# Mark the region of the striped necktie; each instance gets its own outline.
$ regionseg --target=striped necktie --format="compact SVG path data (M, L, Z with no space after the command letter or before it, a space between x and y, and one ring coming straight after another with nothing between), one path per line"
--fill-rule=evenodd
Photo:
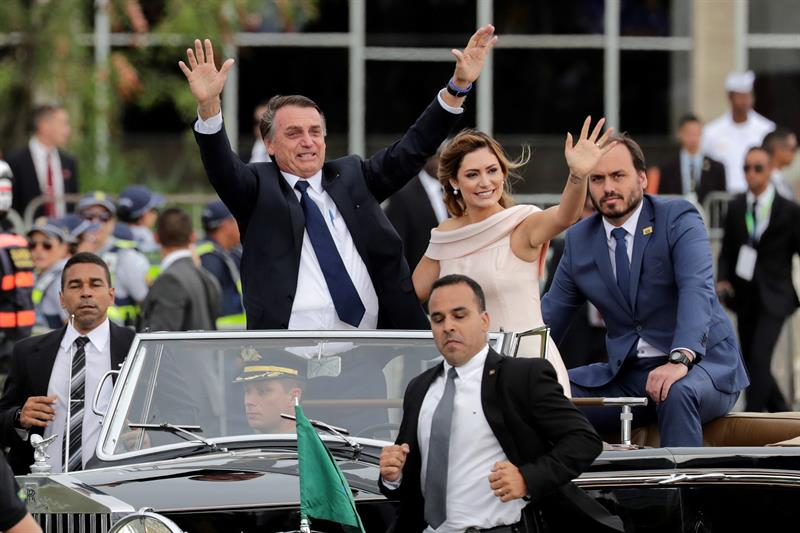
M65 472L77 471L82 469L82 426L84 415L85 393L85 375L86 371L85 360L85 346L89 341L88 337L82 336L73 341L76 348L73 354L71 368L70 394L68 414L66 426L68 430L64 436L64 444L62 448L62 464L66 465Z

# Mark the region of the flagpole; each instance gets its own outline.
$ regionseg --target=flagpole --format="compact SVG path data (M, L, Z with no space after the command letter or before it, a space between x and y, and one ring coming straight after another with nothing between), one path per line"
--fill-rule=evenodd
M309 522L306 515L301 510L300 528L300 533L311 533ZM294 401L295 406L299 406L299 397L295 396Z

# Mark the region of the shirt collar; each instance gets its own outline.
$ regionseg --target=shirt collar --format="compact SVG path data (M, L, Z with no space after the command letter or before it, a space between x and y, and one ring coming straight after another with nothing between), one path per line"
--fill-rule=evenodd
M621 227L624 228L629 235L635 235L636 230L644 201L643 197L637 208L636 208L628 219ZM611 233L616 227L611 224L604 218L602 218L604 228L608 241L612 239Z
M193 256L191 250L187 249L180 249L172 252L166 255L162 260L160 270L163 272L170 266L177 261L184 258Z
M775 188L772 182L770 182L764 192L763 192L757 197L748 189L746 195L748 205L753 203L756 198L760 201L759 202L762 206L770 203L773 201L775 193Z
M319 194L324 192L321 181L322 179L322 171L321 169L311 177L305 179L313 190ZM293 190L298 181L304 178L285 172L281 171L282 175Z
M456 368L456 373L462 381L471 380L481 375L488 352L488 344L487 344L468 361L463 365ZM444 359L444 375L446 376L452 366Z
M34 157L44 157L48 155L53 149L44 145L34 136L30 138L29 147Z
M90 342L98 352L103 351L109 339L110 333L110 327L108 317L101 324L85 335L83 335L75 329L71 321L67 325L66 330L61 342L60 346L63 351L68 351L76 339L81 336L87 336Z

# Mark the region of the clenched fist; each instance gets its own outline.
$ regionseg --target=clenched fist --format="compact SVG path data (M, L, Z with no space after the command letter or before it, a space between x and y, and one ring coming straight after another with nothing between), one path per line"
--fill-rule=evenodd
M490 485L494 493L502 502L506 502L525 497L528 492L526 483L519 470L515 465L508 461L504 461L495 463L489 476Z
M387 481L393 482L399 479L408 454L410 449L407 443L400 445L392 445L383 448L380 457L380 474L383 479Z

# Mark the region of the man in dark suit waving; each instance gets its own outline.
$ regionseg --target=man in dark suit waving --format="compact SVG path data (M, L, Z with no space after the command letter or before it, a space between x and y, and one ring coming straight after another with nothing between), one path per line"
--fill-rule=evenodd
M619 521L570 482L589 467L602 448L598 435L578 409L564 395L552 366L544 359L515 359L499 356L486 343L489 321L483 290L473 279L460 275L448 275L434 282L429 302L432 331L444 362L413 379L406 390L397 444L382 449L380 489L387 497L401 500L393 531L407 533L475 530L502 533L526 533L537 531L538 518L527 508L530 500L539 508L570 504L582 516L621 531ZM588 530L597 531L600 524L596 523Z
M427 322L413 289L409 268L402 254L402 242L378 205L409 181L446 137L462 111L461 106L483 66L487 54L496 42L493 26L480 27L463 51L453 50L457 62L453 77L400 140L367 159L352 155L325 163L325 119L319 107L310 99L300 95L272 97L261 120L261 133L273 163L243 164L232 151L222 128L220 95L233 59L229 59L217 70L210 41L195 41L195 50L187 50L188 64L180 63L198 105L198 121L193 125L204 165L210 181L239 224L243 245L241 272L248 329L321 329L374 328L427 329Z
M719 256L717 288L721 298L736 312L742 352L752 383L746 394L746 410L759 412L765 410L772 412L791 410L771 373L771 359L784 322L800 305L792 280L792 261L794 255L800 253L800 206L780 195L771 180L772 165L770 156L765 148L750 148L746 155L744 169L748 190L732 199L728 207L722 248Z
M86 402L91 402L105 372L117 368L124 361L134 337L133 330L111 324L107 317L107 310L115 298L107 265L97 255L83 252L75 255L67 262L62 273L61 300L71 319L63 328L21 341L14 348L10 370L0 402L0 445L10 447L9 462L16 475L28 473L33 459L33 449L27 440L31 433L37 433L47 438L57 433L58 437L48 449L53 473L80 470L93 455L100 431L100 419ZM99 406L108 405L113 387L112 382L105 382L99 396Z

